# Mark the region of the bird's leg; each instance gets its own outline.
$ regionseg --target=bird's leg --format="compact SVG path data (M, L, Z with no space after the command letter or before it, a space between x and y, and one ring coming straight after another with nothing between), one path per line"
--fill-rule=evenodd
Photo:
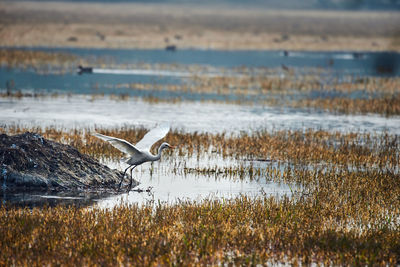
M119 184L118 190L120 190L121 185L127 171L131 166L132 168L132 165L130 165L130 166L126 168L123 175L121 180Z
M136 165L132 167L130 171L131 177L130 178L130 182L128 190L128 193L131 189L133 179L132 174L133 169L138 165Z

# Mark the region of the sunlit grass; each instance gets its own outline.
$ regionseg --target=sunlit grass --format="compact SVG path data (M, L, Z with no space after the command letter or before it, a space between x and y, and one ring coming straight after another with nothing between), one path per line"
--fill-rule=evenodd
M211 200L198 203L182 203L173 206L161 205L151 206L122 205L109 210L63 207L34 209L0 208L0 248L2 252L0 258L0 265L61 265L90 265L95 264L111 266L120 265L140 266L147 265L197 265L233 263L239 265L262 264L276 262L301 263L306 264L312 263L361 265L370 264L394 265L399 263L399 245L400 235L398 221L377 217L369 218L370 224L367 229L344 226L352 223L353 216L339 206L337 208L320 196L314 195L304 200L290 199L277 200L273 198L250 199L245 197L240 197L233 200Z
M76 56L70 54L64 53L35 51L31 50L9 49L0 49L0 66L4 66L10 68L15 68L30 69L36 72L41 73L45 73L51 70L52 72L65 73L69 69L76 68L76 64L80 62Z
M322 163L326 166L366 169L384 169L398 172L400 157L399 152L400 140L398 135L361 133L345 133L309 130L305 131L286 131L288 130L269 132L260 131L252 134L228 135L224 133L219 134L199 133L189 133L173 130L168 134L164 140L176 146L174 152L170 150L164 153L166 157L179 155L183 157L195 154L199 156L206 155L211 152L216 153L224 157L269 160L281 161L305 165ZM123 155L109 144L91 135L91 131L87 129L81 130L64 131L51 128L43 129L39 127L35 128L27 128L10 126L5 128L0 128L0 132L14 134L32 131L42 134L46 138L74 146L81 152L99 158L118 159ZM125 127L110 129L96 129L100 133L124 139L134 143L141 139L148 130L144 128ZM152 147L156 148L161 141Z

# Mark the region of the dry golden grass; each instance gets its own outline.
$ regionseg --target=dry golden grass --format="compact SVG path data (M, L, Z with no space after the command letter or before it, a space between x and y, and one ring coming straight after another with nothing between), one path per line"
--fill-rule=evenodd
M306 99L300 100L290 104L290 106L295 107L299 107L318 108L324 110L328 110L334 112L348 114L366 114L371 113L380 114L386 116L400 115L400 94L394 94L396 95L386 96L382 98L372 99L351 99L342 97L330 99L319 98L315 99Z
M327 264L364 265L394 265L399 263L399 245L400 235L398 225L385 218L377 218L378 223L373 222L368 228L361 231L356 228L339 226L350 224L352 215L340 206L336 208L324 200L324 196L317 195L301 201L285 199L279 201L273 198L250 199L243 197L232 200L206 201L199 203L183 203L173 206L119 206L109 210L64 207L35 209L0 208L0 246L1 250L0 265L101 265L105 266L126 265L130 266L167 265L196 265L232 263L236 265L250 265L277 261L308 264L314 262Z
M268 159L278 161L290 162L294 164L315 164L322 163L337 167L340 166L345 168L349 166L356 168L386 168L392 170L396 170L400 164L399 146L400 141L398 135L359 133L345 133L308 130L304 132L283 130L270 133L260 131L251 135L245 134L234 136L223 133L219 134L199 133L185 133L178 131L171 131L164 140L177 146L177 152L165 151L167 157L179 155L191 157L195 154L199 156L208 154L211 147L213 152L217 153L224 157L259 159ZM42 134L45 138L72 145L83 153L99 158L110 158L114 160L120 158L122 154L110 145L91 135L89 130L74 130L70 132L63 131L52 128L27 128L10 126L5 128L0 128L0 132L14 134L30 131ZM147 130L143 128L124 127L111 129L97 129L96 131L106 135L118 137L135 143L143 137ZM161 141L153 145L154 149Z
M110 210L69 207L45 208L32 210L8 207L0 208L0 265L24 265L33 263L37 265L131 265L196 265L232 263L238 265L264 264L280 261L294 264L298 263L309 264L313 262L328 265L395 265L400 263L400 178L399 174L400 141L397 135L380 134L336 133L312 130L303 132L279 131L271 133L259 131L249 135L231 136L220 134L170 132L165 140L179 147L178 151L165 153L166 160L184 161L187 157L198 155L208 156L211 151L227 159L259 158L273 161L259 171L252 167L240 168L228 166L233 172L224 178L243 175L250 177L257 171L261 179L297 184L300 188L290 197L277 198L264 196L256 198L241 197L231 200L208 200L196 203L183 202L173 205L150 203L144 206L128 205L117 206ZM50 129L28 129L41 133L47 138L73 145L83 152L99 158L118 159L121 154L106 143L88 135L87 131L78 130L67 132ZM144 128L121 128L117 129L97 129L99 132L136 142L146 133ZM204 174L225 175L214 170L189 169ZM17 133L27 129L7 127L0 132Z
M77 57L73 55L64 53L55 53L30 50L8 49L0 49L0 64L9 68L22 68L24 69L29 68L39 73L45 73L50 70L54 72L57 71L60 73L63 73L72 68L76 68L76 64L80 62Z

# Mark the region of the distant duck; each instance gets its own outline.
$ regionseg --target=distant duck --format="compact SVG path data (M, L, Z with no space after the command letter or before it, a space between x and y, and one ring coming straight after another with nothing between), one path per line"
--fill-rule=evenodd
M353 52L353 58L356 59L362 59L364 56L364 54L360 52Z
M83 74L84 73L93 73L93 68L91 67L83 67L80 65L79 64L77 71L79 75Z
M165 50L168 51L176 51L177 48L176 45L169 45L165 47Z
M283 64L281 64L282 69L286 71L290 71L290 68Z

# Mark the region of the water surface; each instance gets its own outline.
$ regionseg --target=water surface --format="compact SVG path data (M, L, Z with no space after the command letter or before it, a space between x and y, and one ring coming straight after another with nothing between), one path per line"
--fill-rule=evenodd
M133 172L133 176L140 184L128 193L129 176L125 177L121 191L105 190L86 192L27 192L11 192L4 186L0 192L0 203L10 205L18 206L39 207L45 205L52 206L60 204L65 205L94 206L106 208L111 208L122 203L129 204L148 205L166 204L173 205L182 201L199 202L206 199L230 199L245 195L249 197L270 196L278 197L291 196L298 186L275 182L261 175L251 176L246 172L241 175L225 175L220 173L196 171L203 169L230 167L249 166L249 163L242 160L224 159L220 156L211 154L200 157L195 156L185 157L175 155L170 158L163 158L159 161L154 163L146 163L136 168ZM124 170L128 165L113 161L103 161L103 163L114 169ZM261 164L256 168L265 168L269 164Z
M283 66L302 68L310 67L315 68L329 68L341 74L368 75L400 75L400 53L393 52L345 51L330 52L314 51L290 51L268 50L261 51L253 50L237 50L233 51L215 50L200 50L188 49L172 51L161 50L125 49L104 49L70 48L21 48L23 49L50 52L66 53L75 55L81 58L92 58L94 63L98 58L104 62L122 64L133 64L137 63L162 64L205 65L219 67L231 68L244 66L249 68L254 67L261 67L274 68Z
M400 75L400 54L393 52L312 52L282 51L227 51L205 50L178 50L173 52L162 50L87 49L81 48L21 48L28 50L37 50L47 52L67 53L77 57L76 65L68 65L67 69L60 72L58 66L46 65L42 66L44 70L28 68L10 68L0 67L0 90L7 91L7 84L13 83L12 89L37 93L55 92L59 93L98 94L121 94L139 97L153 95L160 98L169 99L181 96L191 100L199 100L208 96L200 95L188 95L182 92L178 94L155 91L145 92L119 86L121 85L140 83L145 84L192 84L190 77L196 75L214 76L223 75L240 75L242 66L250 71L254 68L276 70L274 75L285 75L284 69L290 68L298 75L303 75L311 72L321 76L322 81L349 76L357 77L374 76L382 76L391 77ZM77 70L80 60L86 60L91 67L97 68L90 74L78 75ZM153 68L170 67L170 70L136 69L139 65ZM118 70L111 66L126 66L126 68ZM216 99L217 95L211 95L207 98ZM192 67L192 72L188 71L186 67ZM223 73L219 72L218 68L223 68Z
M317 112L311 110L275 107L260 105L244 105L192 102L172 103L161 103L153 104L141 100L131 99L118 101L107 97L95 98L88 96L71 96L67 97L57 97L35 98L30 97L19 99L0 99L0 107L2 111L0 115L0 126L10 126L14 125L28 127L54 127L62 129L86 128L93 131L96 127L112 128L126 126L142 126L149 129L162 122L171 124L172 128L189 132L229 133L239 134L243 132L249 133L260 130L303 130L307 129L324 130L334 132L360 132L400 134L400 116L386 117L372 114L364 115L343 115L326 112Z

